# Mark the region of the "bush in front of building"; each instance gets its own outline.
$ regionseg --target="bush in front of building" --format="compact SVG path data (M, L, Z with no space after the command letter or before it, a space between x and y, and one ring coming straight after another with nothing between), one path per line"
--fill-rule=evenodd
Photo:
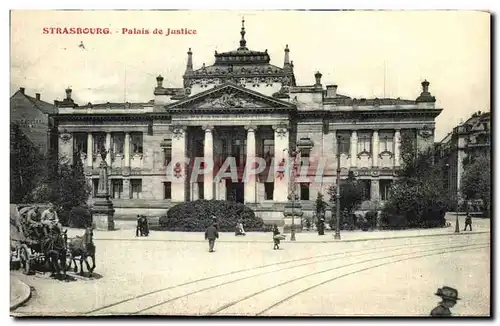
M181 203L169 209L166 216L161 216L159 222L161 230L176 231L204 231L212 222L212 217L215 216L217 220L219 231L228 232L234 232L237 223L241 220L243 224L245 231L264 231L264 224L261 218L256 217L252 209L240 203L231 202L216 200L196 200L196 201Z
M417 151L411 136L406 137L402 137L401 149L402 167L399 178L391 185L389 198L386 202L382 211L381 219L382 227L388 229L421 228L444 227L446 222L445 217L448 206L448 198L446 198L445 183L445 177L442 170L434 162L434 153L432 148L422 152Z

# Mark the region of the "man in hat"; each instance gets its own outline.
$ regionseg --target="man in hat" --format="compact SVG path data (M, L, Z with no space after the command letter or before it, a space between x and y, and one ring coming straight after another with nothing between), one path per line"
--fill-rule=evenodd
M442 299L438 306L431 311L430 315L434 317L449 317L452 315L450 310L457 302L461 298L458 298L458 292L456 289L446 286L442 287L444 288L439 288L435 294L436 295L441 297Z
M205 240L208 240L209 242L209 252L213 252L215 241L219 236L217 227L216 223L213 223L206 229L205 234Z

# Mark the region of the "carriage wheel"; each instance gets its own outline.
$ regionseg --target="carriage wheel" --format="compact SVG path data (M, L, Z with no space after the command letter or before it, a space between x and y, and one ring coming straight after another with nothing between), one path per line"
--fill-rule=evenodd
M24 274L29 274L31 271L31 265L29 251L28 247L26 245L22 245L20 249L20 261L22 270Z

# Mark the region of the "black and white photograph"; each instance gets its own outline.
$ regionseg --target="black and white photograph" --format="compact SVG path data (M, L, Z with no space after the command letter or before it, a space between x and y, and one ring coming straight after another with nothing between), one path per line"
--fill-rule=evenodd
M415 11L201 10L18 10L10 10L10 315L14 317L178 316L217 317L491 317L492 156L491 91L491 13L486 11L426 10Z

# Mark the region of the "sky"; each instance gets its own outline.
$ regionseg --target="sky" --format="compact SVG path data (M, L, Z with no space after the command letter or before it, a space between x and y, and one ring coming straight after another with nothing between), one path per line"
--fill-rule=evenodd
M429 90L436 99L436 107L444 109L436 120L435 140L439 141L456 125L478 111L490 111L490 13L475 11L206 11L11 11L11 65L10 96L22 86L28 95L41 94L42 100L52 103L65 97L64 88L72 87L74 100L80 104L110 102L146 102L152 99L158 73L164 76L164 87L182 87L182 78L186 65L188 48L192 48L194 69L213 64L215 51L222 52L234 50L239 47L241 19L245 19L247 47L259 51L267 50L274 65L283 66L284 48L288 44L298 85L313 85L316 71L322 72L322 85L337 84L339 93L358 98L390 97L416 100L421 91L421 82L426 78L430 83ZM59 35L43 34L43 27L110 28L112 35ZM166 30L185 28L197 31L196 35L152 35L154 28ZM148 35L122 34L122 28L151 31ZM78 47L82 41L86 49Z

